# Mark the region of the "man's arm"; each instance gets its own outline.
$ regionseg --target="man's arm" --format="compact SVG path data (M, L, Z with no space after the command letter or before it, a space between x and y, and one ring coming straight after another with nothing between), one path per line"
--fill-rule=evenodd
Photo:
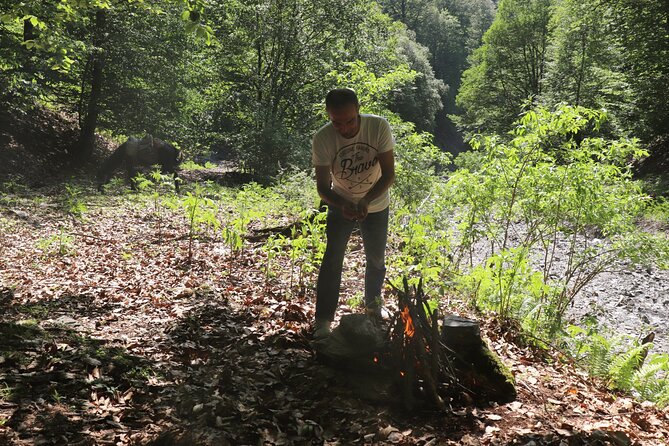
M356 205L338 194L331 189L331 185L330 170L329 166L315 166L317 190L321 199L330 206L336 207L340 209L344 212L344 216L348 218L356 218L354 214L356 210Z
M367 216L369 203L387 191L393 183L395 179L394 155L393 150L389 150L378 155L378 160L381 171L381 176L379 179L363 198L361 198L357 205L358 209L359 218L363 219Z

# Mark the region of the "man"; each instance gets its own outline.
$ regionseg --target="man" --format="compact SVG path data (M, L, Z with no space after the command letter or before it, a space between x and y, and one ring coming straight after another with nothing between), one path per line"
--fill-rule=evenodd
M355 92L350 89L334 89L326 95L326 109L330 122L317 131L312 141L312 162L315 167L317 187L321 199L328 205L327 226L327 245L317 282L315 338L323 338L329 334L338 303L343 261L347 243L355 224L360 224L366 261L364 298L367 314L377 318L381 316L381 294L385 273L385 253L388 223L389 189L395 178L393 149L394 141L388 122L382 117L359 113L360 106Z

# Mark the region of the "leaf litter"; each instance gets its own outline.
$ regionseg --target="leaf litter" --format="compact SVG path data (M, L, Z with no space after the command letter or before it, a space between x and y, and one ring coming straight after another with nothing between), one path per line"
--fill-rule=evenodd
M53 206L35 206L29 201L3 202L0 259L0 295L3 311L0 327L0 443L11 445L67 444L72 445L198 444L205 445L381 444L412 445L568 445L580 444L651 445L669 444L669 411L609 391L554 355L536 352L506 340L501 327L491 320L481 326L491 346L512 369L517 381L518 399L506 405L485 407L453 407L438 413L426 405L408 413L384 395L361 391L356 382L369 383L373 378L319 364L309 342L314 309L313 283L302 292L289 290L289 277L279 274L267 283L264 268L266 258L258 243L233 254L214 238L196 239L195 256L188 264L184 223L175 215L164 215L160 238L156 234L156 223L141 205L125 197L106 197L104 203L91 205L84 219L70 221ZM360 287L363 279L353 259L348 265L345 289ZM53 244L68 243L68 250L55 252ZM291 265L275 263L276 271L287 271ZM356 311L343 304L339 312ZM70 237L58 241L56 235L65 233Z

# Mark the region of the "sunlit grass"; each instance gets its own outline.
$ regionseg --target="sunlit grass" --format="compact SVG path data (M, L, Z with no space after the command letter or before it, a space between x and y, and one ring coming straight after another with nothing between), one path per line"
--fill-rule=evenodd
M0 385L0 401L10 401L14 391L14 388L10 387L7 383L3 383L1 384ZM0 425L7 421L6 419L1 419L0 417Z
M180 166L183 170L197 170L212 169L217 167L217 165L207 161L207 162L203 165L198 164L191 160L187 160L187 161L182 162Z

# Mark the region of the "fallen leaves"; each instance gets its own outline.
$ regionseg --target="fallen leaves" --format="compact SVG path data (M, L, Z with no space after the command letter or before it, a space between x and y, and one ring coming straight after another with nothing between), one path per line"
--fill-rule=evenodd
M316 362L309 345L309 325L314 315L313 289L300 293L289 290L290 266L275 259L277 276L266 282L263 252L256 246L235 255L214 239L199 240L192 263L185 264L184 226L166 212L160 238L155 235L156 224L145 207L115 196L115 207L96 206L72 233L72 252L65 255L46 255L35 247L39 240L58 232L62 219L50 206L27 214L40 223L39 229L16 215L12 231L2 233L1 279L0 294L7 310L0 328L5 347L0 352L0 443L23 445L29 440L36 444L144 444L159 438L172 438L173 444L296 444L500 445L505 444L585 444L598 441L616 445L659 445L669 440L669 420L665 411L601 390L578 371L554 358L550 364L490 331L493 346L511 367L519 384L518 400L506 405L485 408L455 407L443 414L416 409L416 413L406 413L381 401L364 400L351 383L361 377L328 368ZM346 290L362 284L359 260L351 261L345 274Z

